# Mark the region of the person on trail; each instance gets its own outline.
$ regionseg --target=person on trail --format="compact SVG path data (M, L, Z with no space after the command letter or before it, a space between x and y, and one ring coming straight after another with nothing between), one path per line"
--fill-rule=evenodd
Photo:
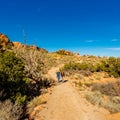
M66 81L64 79L65 75L64 71L61 71L62 82Z
M59 83L60 81L60 79L61 75L59 71L57 72L56 73L58 81Z

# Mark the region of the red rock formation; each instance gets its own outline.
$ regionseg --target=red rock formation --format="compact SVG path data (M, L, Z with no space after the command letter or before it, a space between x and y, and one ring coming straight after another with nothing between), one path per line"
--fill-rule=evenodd
M16 47L22 47L23 45L19 42L13 42L13 46Z
M5 35L1 33L0 34L0 45L3 46L7 45L9 42L10 44L10 42L9 38Z
M36 46L25 45L19 42L10 42L9 38L5 35L1 33L0 34L0 47L2 47L8 45L9 43L13 45L11 46L17 48L18 47L22 49L23 48L29 48L34 50L38 50L42 52L48 52L48 51L42 48L40 48Z

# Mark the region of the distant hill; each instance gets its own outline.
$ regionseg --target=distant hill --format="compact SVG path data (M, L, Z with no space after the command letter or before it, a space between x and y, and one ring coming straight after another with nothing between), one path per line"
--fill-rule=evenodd
M23 48L29 48L39 50L43 52L48 52L46 49L37 47L37 46L26 45L19 42L11 42L7 35L5 35L1 33L0 34L0 47L5 47L9 45L13 48L17 48L18 47L22 49Z

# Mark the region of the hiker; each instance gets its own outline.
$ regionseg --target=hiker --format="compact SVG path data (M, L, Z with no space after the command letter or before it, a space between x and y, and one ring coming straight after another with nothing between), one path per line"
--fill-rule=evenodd
M58 81L59 83L60 81L60 79L61 75L59 71L57 72L56 73Z
M64 79L65 75L64 71L61 71L62 82L66 81Z

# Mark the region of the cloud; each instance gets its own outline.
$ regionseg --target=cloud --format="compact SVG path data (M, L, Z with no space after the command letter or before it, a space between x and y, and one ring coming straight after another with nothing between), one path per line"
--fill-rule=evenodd
M85 40L85 42L90 43L94 42L94 40Z
M120 47L116 48L107 48L105 49L116 51L120 51Z
M119 41L119 39L113 39L110 41L114 42Z
M85 40L84 42L88 43L99 42L99 40Z

